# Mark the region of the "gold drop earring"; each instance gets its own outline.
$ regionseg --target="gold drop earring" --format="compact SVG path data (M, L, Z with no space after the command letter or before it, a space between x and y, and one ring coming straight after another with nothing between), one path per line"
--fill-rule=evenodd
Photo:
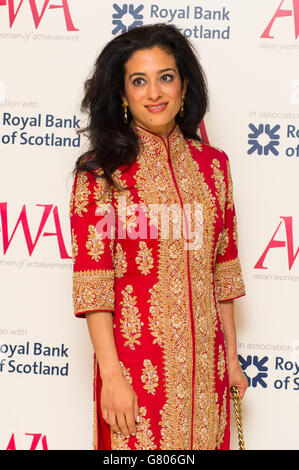
M122 105L124 109L124 117L123 119L125 124L129 123L128 122L127 107L127 105L124 101Z
M185 94L183 94L182 97L182 99L180 111L180 117L183 117L184 115L184 108Z

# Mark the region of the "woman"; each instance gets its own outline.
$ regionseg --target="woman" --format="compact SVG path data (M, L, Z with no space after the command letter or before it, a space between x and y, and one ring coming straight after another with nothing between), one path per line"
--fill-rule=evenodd
M115 38L106 45L97 60L91 78L86 82L82 110L89 113L90 150L77 160L70 207L74 268L74 307L76 317L86 317L96 356L94 388L95 410L95 449L229 449L229 387L236 384L242 397L248 384L238 362L234 320L233 299L244 295L245 291L237 249L237 229L229 162L225 153L202 142L197 133L197 128L205 113L207 105L207 94L204 76L192 47L175 26L158 24L135 28Z

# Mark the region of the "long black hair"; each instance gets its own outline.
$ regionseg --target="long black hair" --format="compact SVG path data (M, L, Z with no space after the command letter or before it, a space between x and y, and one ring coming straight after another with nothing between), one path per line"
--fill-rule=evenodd
M182 83L187 78L187 88L185 97L183 118L179 112L176 117L176 122L179 126L185 138L192 138L200 141L197 131L198 126L205 114L208 102L206 79L193 46L174 25L159 23L151 25L145 25L133 28L115 38L106 44L96 61L90 77L86 81L84 87L85 94L81 104L81 111L88 114L88 123L86 128L79 131L87 133L89 140L89 150L77 159L74 171L79 170L84 170L98 176L94 171L102 168L102 176L113 186L118 187L112 177L112 173L121 165L127 165L126 170L136 160L139 149L138 138L131 125L132 117L128 108L128 123L124 124L123 115L122 98L125 94L124 87L125 65L133 53L142 49L150 49L157 46L174 56Z

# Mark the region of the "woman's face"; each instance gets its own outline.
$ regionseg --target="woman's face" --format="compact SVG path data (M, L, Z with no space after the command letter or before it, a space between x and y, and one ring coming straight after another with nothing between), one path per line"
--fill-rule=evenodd
M171 131L175 123L175 116L179 112L181 105L182 95L186 88L186 83L182 84L177 66L173 55L166 52L157 46L151 49L145 49L136 51L130 58L125 65L125 95L122 99L128 106L134 120L142 126L164 137Z

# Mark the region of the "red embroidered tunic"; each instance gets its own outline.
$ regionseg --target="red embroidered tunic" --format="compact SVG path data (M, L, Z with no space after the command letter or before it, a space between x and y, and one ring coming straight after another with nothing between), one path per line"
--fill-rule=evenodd
M99 402L101 383L96 362L94 383L95 411L95 449L195 450L202 449L229 449L229 389L226 352L219 301L236 298L244 295L245 291L237 246L237 226L229 161L225 153L206 144L184 138L177 124L167 137L168 147L162 138L133 122L132 125L140 140L141 148L136 161L126 172L122 165L113 173L113 177L123 191L107 185L105 180L94 177L86 172L76 173L71 196L70 209L73 255L73 298L75 315L83 318L88 311L111 311L113 315L115 343L123 373L132 385L138 397L141 419L136 436L127 437L113 432L102 418Z

